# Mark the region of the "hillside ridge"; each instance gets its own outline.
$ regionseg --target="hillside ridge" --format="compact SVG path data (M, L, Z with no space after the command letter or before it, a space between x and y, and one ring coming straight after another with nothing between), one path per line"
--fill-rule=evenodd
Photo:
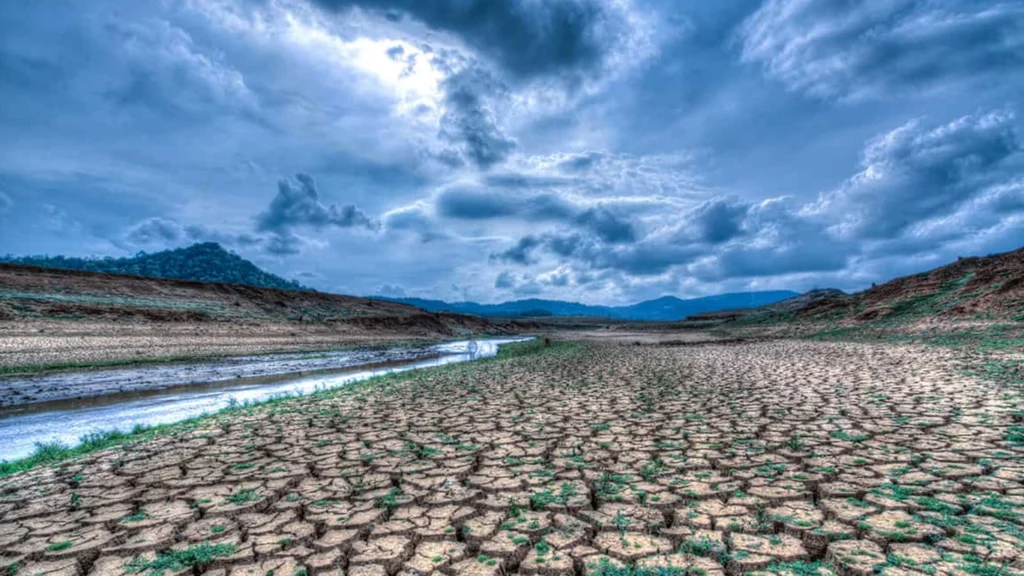
M691 316L689 320L716 320L746 324L766 324L816 322L827 322L846 326L867 325L885 326L921 322L939 323L947 321L1024 322L1024 248L985 256L965 257L928 271L895 278L857 293L847 294L837 290L812 291L791 299L752 309L737 311L730 315L703 314Z
M232 284L287 290L311 290L297 282L289 280L263 270L251 262L213 242L204 242L180 248L151 253L141 252L132 257L114 258L83 258L58 256L18 256L8 255L0 257L0 262L39 268L102 273L149 278L183 280Z

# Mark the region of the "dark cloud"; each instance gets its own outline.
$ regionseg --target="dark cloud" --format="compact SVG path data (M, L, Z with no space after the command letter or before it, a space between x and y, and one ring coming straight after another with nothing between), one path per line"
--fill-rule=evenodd
M604 155L598 152L588 152L581 154L575 154L569 155L564 159L557 163L556 167L561 171L573 173L586 171L593 167Z
M741 226L750 206L740 203L720 199L716 199L705 203L696 209L693 219L699 231L699 237L704 241L711 244L718 244L729 241L741 234Z
M440 120L440 138L457 146L463 157L478 168L487 169L504 161L516 148L516 141L505 133L498 123L497 116L493 110L494 102L504 97L506 89L499 81L481 68L476 66L452 74L441 84L444 91L444 113Z
M484 190L473 186L447 188L435 200L438 215L447 218L470 220L484 220L502 218L515 218L532 222L542 221L563 223L588 232L609 243L628 243L636 240L637 233L633 223L602 206L585 208L574 204L553 193L526 195Z
M525 265L532 264L534 261L532 254L533 250L543 244L544 240L536 236L528 235L519 239L515 245L499 253L493 254L490 257L492 261L501 261Z
M501 123L502 111L512 106L509 87L533 83L564 93L572 93L588 79L599 78L617 53L630 47L630 37L639 31L630 28L628 7L596 0L315 0L312 2L334 12L357 8L391 16L406 16L432 29L452 34L470 49L468 53L456 48L437 48L431 59L446 75L441 85L444 95L439 137L456 149L433 154L437 160L448 166L457 166L460 159L482 170L487 170L504 162L518 147L518 142ZM402 54L393 47L388 53L393 58L401 58Z
M637 233L632 223L616 216L602 206L585 210L574 217L571 222L582 228L592 232L603 241L612 244L631 243L636 241Z
M342 10L356 7L389 15L394 19L401 15L408 16L433 29L450 33L458 37L475 51L485 55L515 77L527 79L555 75L576 75L602 66L611 49L622 42L628 30L612 4L597 0L313 0L316 4L332 10Z
M173 219L160 217L152 217L132 225L119 239L112 240L115 244L129 250L137 248L158 249L179 247L183 245L199 242L215 242L231 248L247 248L276 253L281 242L272 242L274 236L249 233L229 233L199 224L184 225ZM298 249L305 243L300 239L294 238L291 240L296 249L290 253L298 253Z
M354 205L336 206L321 203L314 178L306 174L297 174L296 182L281 180L278 185L278 192L271 202L267 210L257 217L257 230L265 232L285 233L294 227L309 227L320 229L327 227L349 228L358 227L375 231L380 225Z
M545 250L555 255L562 261L574 262L592 270L615 270L638 276L648 276L662 274L674 266L691 262L705 252L702 247L694 244L685 245L668 242L653 236L631 245L610 243L593 236L588 237L577 233L549 233L537 236L529 235L523 237L513 246L492 256L491 260L526 265L537 262L537 251Z
M294 234L288 233L277 233L269 236L264 243L263 248L267 253L278 256L292 256L301 254L306 243L301 238Z
M561 234L547 235L545 238L547 248L555 254L564 258L575 254L582 250L587 241L581 234L575 233L569 234Z
M186 236L184 228L175 221L158 217L154 217L139 223L130 228L125 236L127 240L139 244L151 244L155 243L170 244L181 242Z
M592 208L575 214L566 221L589 233L561 232L524 236L513 246L492 256L494 260L525 265L537 262L537 251L546 250L560 259L573 261L595 270L615 270L636 276L647 276L663 274L673 267L692 263L700 257L715 253L716 246L743 235L744 221L751 209L750 205L734 200L718 198L707 201L688 211L680 213L677 221L641 238L636 228L629 222L616 217L603 208Z
M663 243L656 240L651 240L621 249L603 250L594 249L584 252L588 263L592 268L600 270L612 269L636 276L651 276L663 274L673 267L690 263L708 253L704 247L696 244L685 244Z
M1024 169L1024 158L1012 115L1004 112L994 112L990 114L967 116L944 125L930 126L921 121L912 122L870 141L863 155L863 170L837 190L822 197L818 210L841 222L845 234L864 239L893 239L921 222L953 213L973 199L992 193L995 186L1004 185L1020 175ZM993 205L993 209L1013 207L1000 201Z
M527 274L516 275L511 272L506 270L499 273L495 280L494 287L500 290L510 291L517 296L534 296L542 293L543 289L542 285Z
M554 194L546 193L527 196L491 192L472 186L457 186L445 190L439 194L435 202L439 216L458 219L479 220L508 217L514 217L541 219L568 220L575 215L576 209L566 201Z
M520 212L521 204L516 198L483 193L454 187L443 192L437 197L435 204L438 214L443 217L472 220L487 219L512 216Z
M494 173L483 175L482 182L489 186L513 189L520 189L554 187L571 185L576 182L571 179L559 176L546 175L526 174L514 172L507 172L503 173Z
M433 217L425 212L422 206L416 205L388 213L384 218L384 226L386 230L391 231L411 233L418 237L421 242L427 243L448 238L448 234L441 229Z
M502 271L496 278L494 285L495 288L502 289L510 289L515 285L515 281L511 272L507 271Z
M401 285L386 283L380 286L375 293L376 294L381 296L397 298L406 296L406 291Z
M694 267L694 274L705 280L716 281L728 278L762 276L775 269L780 274L813 270L835 270L836 263L844 263L849 255L849 248L827 238L824 226L797 213L799 208L780 201L754 205L717 197L678 215L673 223L626 242L612 242L612 238L574 233L554 233L524 236L512 247L495 255L493 259L509 263L530 264L537 262L539 251L546 251L562 261L576 264L587 270L616 272L635 277L659 276L679 267ZM731 241L748 237L750 241Z
M933 1L929 0L871 0L856 2L824 2L813 0L769 0L742 25L741 34L744 60L762 64L767 74L779 79L792 89L822 97L883 97L898 92L919 91L981 78L999 78L1003 73L1018 71L1024 66L1024 10L1018 2L977 2L970 0Z
M751 238L727 244L707 253L712 257L702 259L687 269L697 278L707 281L720 281L732 278L744 278L816 272L830 272L842 269L857 252L860 244L837 238L827 231L828 222L803 215L803 207L787 199L774 199L749 207L742 227Z
M266 210L255 217L255 231L235 234L218 231L203 225L183 225L172 219L157 217L149 218L131 227L124 235L124 240L133 245L149 245L172 246L187 242L205 241L252 248L277 256L301 254L305 248L319 243L296 234L296 230L302 228L323 229L328 227L378 229L380 224L353 205L325 205L321 202L314 179L306 174L298 174L295 181L279 180L278 191Z

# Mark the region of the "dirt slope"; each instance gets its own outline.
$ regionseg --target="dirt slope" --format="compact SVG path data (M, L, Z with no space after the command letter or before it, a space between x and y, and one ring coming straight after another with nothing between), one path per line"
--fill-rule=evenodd
M315 349L409 339L437 339L505 331L483 319L467 315L429 313L407 305L325 293L292 291L227 284L157 279L0 264L0 374L4 367L39 365L68 365Z
M845 294L837 290L817 290L770 306L744 311L732 311L727 315L702 315L691 320L708 320L733 321L740 324L753 324L808 321L815 322L836 322L855 325L868 323L887 324L928 322L1024 322L1024 248L1015 251L982 257L962 258L953 263L927 272L899 278L855 294Z
M933 314L941 317L964 318L981 316L996 319L1014 319L1024 314L1024 247L1015 251L983 257L962 258L951 264L925 273L899 278L857 294L851 301L845 302L847 310L852 309L858 320L868 320L876 317L904 314ZM828 311L828 306L822 306L816 310L812 308L808 312L821 314Z

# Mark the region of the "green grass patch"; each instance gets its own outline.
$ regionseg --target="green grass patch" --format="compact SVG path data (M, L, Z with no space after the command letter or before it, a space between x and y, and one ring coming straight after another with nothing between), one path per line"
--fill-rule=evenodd
M600 561L587 565L591 569L590 573L596 576L681 576L686 574L686 569L675 567L657 567L647 568L631 565L619 566L612 563L606 558L602 558Z
M12 461L0 461L0 477L29 469L39 465L57 463L99 450L120 445L130 441L138 441L152 438L167 426L148 427L137 426L130 432L112 431L91 433L81 437L78 445L71 447L61 442L36 443L33 454L23 459Z
M212 544L205 542L187 548L183 550L168 550L158 553L155 559L147 561L139 557L134 557L125 567L125 571L130 574L145 574L145 576L160 576L168 570L175 572L198 566L206 565L211 563L218 558L229 556L235 552L236 548L233 544Z
M259 492L253 489L242 489L231 494L225 498L224 503L238 506L250 502L257 501L262 497Z

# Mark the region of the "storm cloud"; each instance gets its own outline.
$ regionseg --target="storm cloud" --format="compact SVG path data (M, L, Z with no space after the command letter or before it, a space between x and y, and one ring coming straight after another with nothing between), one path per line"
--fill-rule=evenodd
M440 217L468 220L486 220L504 218L514 218L525 220L558 222L590 233L610 244L634 242L637 234L634 224L627 218L616 214L604 206L588 206L577 203L553 193L539 193L528 195L483 189L475 186L458 186L442 191L436 198L437 213Z
M818 210L829 212L832 217L840 219L845 233L871 239L894 238L918 222L950 214L973 199L989 192L991 188L1020 177L1024 160L1012 113L998 111L980 115L965 116L943 125L931 126L917 119L870 141L863 153L862 170L837 190L823 196Z
M503 131L492 108L497 100L503 97L504 88L479 67L453 74L444 82L446 110L440 121L440 136L446 141L455 145L464 158L477 167L487 169L504 161L516 148L516 142Z
M618 304L669 294L689 296L752 289L831 287L853 290L967 255L1019 248L1024 221L1024 158L1020 94L1024 92L1024 10L1018 2L743 0L688 2L655 0L218 0L207 2L54 1L9 3L0 8L0 90L0 252L116 256L201 242L219 242L276 274L310 273L308 285L323 291L489 301L527 295Z
M602 66L609 52L627 36L621 9L616 4L597 0L315 0L316 4L335 11L358 8L379 13L393 20L405 17L414 19L432 29L453 34L461 39L476 52L492 60L516 77L529 78L548 75L570 75Z
M278 183L278 192L266 210L257 217L257 230L265 232L286 232L294 228L305 227L320 229L325 227L379 229L379 224L354 205L326 205L321 202L314 178L307 174L299 174L291 181L283 179Z
M622 245L575 233L528 235L492 257L498 261L526 266L537 264L545 253L560 261L591 270L612 270L635 276L659 276L675 269L705 281L841 271L857 258L882 254L908 254L982 235L1024 212L1024 155L1011 112L991 111L936 125L920 118L872 138L863 146L861 170L834 189L820 193L819 200L802 204L784 196L755 203L732 198L713 198L678 214L674 220Z

